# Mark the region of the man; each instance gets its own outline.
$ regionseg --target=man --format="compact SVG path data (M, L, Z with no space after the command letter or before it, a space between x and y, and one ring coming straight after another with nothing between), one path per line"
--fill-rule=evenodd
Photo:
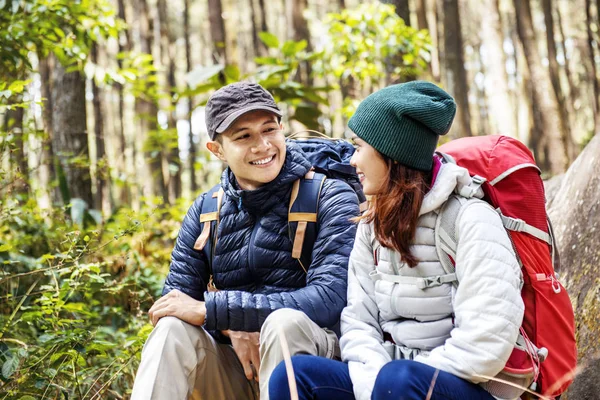
M131 399L257 399L256 383L260 384L260 399L268 399L268 380L272 371L283 358L279 335L280 330L285 335L291 354L306 353L332 358L339 357L337 334L340 314L346 302L347 265L355 234L355 227L350 219L360 214L356 193L344 181L325 179L318 204L317 231L310 264L306 269L292 255L292 242L289 237L288 210L293 182L305 176L312 166L304 154L294 143L286 143L280 122L281 112L270 94L258 84L243 82L223 87L212 95L206 107L206 121L210 140L206 147L228 166L220 179L223 192L212 262L199 250L203 228L199 220L206 193L197 198L185 217L174 250L162 298L148 311L154 328L144 348Z

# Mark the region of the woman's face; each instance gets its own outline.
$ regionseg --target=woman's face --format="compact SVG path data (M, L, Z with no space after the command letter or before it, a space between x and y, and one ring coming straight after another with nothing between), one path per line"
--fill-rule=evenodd
M380 153L366 142L353 134L352 140L356 149L349 163L356 168L359 177L365 194L371 196L378 194L387 178L389 173L388 167L386 162Z

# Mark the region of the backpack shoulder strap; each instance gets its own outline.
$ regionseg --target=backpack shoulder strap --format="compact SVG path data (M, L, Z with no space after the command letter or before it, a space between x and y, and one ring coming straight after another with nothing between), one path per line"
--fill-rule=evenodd
M212 281L212 265L214 249L216 245L217 235L217 227L219 220L219 215L224 192L219 183L212 188L212 189L208 191L203 201L199 221L202 226L202 230L200 235L197 239L194 246L195 250L203 251L207 258L211 279Z
M441 209L437 218L434 234L436 250L439 259L444 271L448 274L455 273L455 267L456 253L458 242L458 235L456 227L458 219L468 204L474 201L481 201L475 198L470 199L457 195L451 195ZM452 283L456 288L458 285L458 280Z
M305 273L311 262L313 246L316 240L317 232L317 224L318 205L323 184L326 178L324 174L316 173L313 171L309 171L306 176L294 182L291 195L288 216L288 231L293 244L292 257L298 260ZM293 229L291 225L295 223L296 227L294 235L292 236Z

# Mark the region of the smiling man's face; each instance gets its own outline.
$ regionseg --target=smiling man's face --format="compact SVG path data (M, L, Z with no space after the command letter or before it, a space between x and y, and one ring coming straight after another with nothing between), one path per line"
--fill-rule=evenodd
M220 159L228 164L235 177L240 188L246 190L254 190L274 180L278 175L285 161L286 151L285 138L282 131L282 127L276 115L267 111L258 110L241 115L225 132L219 134L216 141L207 142L207 148Z

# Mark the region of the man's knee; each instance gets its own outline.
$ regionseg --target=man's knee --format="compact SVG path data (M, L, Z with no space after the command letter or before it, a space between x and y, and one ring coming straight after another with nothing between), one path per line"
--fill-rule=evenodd
M311 323L310 319L302 312L297 310L286 308L282 308L271 313L267 318L262 326L260 335L261 341L278 336L279 330L289 340L305 330L306 324Z
M148 339L148 341L175 341L179 343L188 343L197 348L200 347L206 347L210 341L210 335L201 327L194 326L175 317L167 316L160 319Z

